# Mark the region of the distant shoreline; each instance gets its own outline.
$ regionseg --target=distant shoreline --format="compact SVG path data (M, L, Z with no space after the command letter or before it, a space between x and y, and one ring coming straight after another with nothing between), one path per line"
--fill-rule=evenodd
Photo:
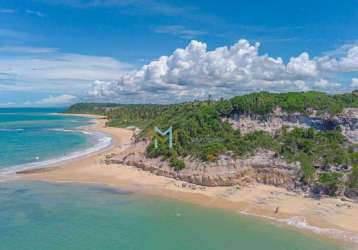
M243 187L202 187L190 184L177 180L152 174L131 166L115 164L108 165L104 163L106 155L117 153L130 146L133 131L120 128L106 127L104 116L89 116L97 119L97 124L90 129L110 134L116 140L110 147L82 158L59 164L50 168L44 168L19 172L19 178L25 180L32 180L65 183L69 182L108 185L112 187L124 189L151 195L155 195L211 207L226 209L232 212L259 217L275 221L281 224L293 226L308 233L317 233L317 237L324 236L343 244L350 242L358 245L358 222L352 218L358 218L358 204L344 201L334 198L325 198L318 200L304 197L281 188L260 184ZM278 206L279 212L274 212Z
M68 113L55 113L59 115L70 116L76 116L88 118L93 118L93 119L98 121L99 120L106 120L107 122L107 117L105 116L100 115L88 114L84 114Z

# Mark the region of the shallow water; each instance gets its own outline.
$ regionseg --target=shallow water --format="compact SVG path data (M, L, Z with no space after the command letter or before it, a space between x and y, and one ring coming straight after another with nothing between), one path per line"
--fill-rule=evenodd
M92 136L87 135L76 129L78 126L90 125L90 119L81 117L71 116L63 116L54 114L54 112L58 112L62 109L37 109L33 108L11 109L6 109L2 108L0 111L0 170L8 167L26 164L33 164L55 158L64 157L68 156L71 152L84 150L90 148L94 144L96 139Z
M163 249L180 250L228 250L247 249L254 250L258 249L293 250L300 249L311 250L323 250L344 249L326 241L315 239L317 235L308 235L283 227L275 226L265 221L189 204L125 192L109 188L89 185L69 184L53 184L37 182L19 182L0 182L0 249L115 249L138 249L159 250Z

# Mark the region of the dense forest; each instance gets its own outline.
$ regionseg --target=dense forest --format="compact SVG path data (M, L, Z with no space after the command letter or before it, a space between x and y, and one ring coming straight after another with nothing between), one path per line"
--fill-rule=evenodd
M315 109L320 114L332 117L342 112L343 108L350 107L358 107L358 91L350 93L333 95L319 92L306 92L274 93L262 92L239 96L226 100L216 100L196 101L170 105L156 105L152 104L144 105L103 104L87 103L73 105L66 111L70 113L89 113L106 115L110 118L109 125L114 126L125 126L134 125L143 129L139 137L157 138L159 147L155 147L153 141L147 148L147 157L162 157L170 162L171 166L177 170L185 168L183 158L189 155L205 161L215 161L219 155L229 153L240 157L244 157L253 153L258 149L270 149L290 162L297 161L301 162L301 181L308 184L317 182L330 193L334 193L339 186L345 184L351 187L358 187L358 158L357 145L348 143L338 127L332 130L320 131L313 129L296 128L290 131L284 128L274 136L262 131L257 131L243 135L229 124L220 118L229 117L235 114L253 114L263 116L269 115L275 107L281 107L287 114L298 112L305 114ZM317 166L351 166L353 170L347 181L342 179L342 174L332 171L317 171ZM163 130L172 127L174 132L174 141L173 148L169 149L166 139L158 136L153 131L154 125Z
M143 128L151 121L156 117L160 115L163 111L169 107L169 105L149 104L124 104L102 103L80 103L73 105L66 110L66 113L76 113L91 114L104 115L108 117L109 121L107 125L109 126L118 127L137 126L135 127Z

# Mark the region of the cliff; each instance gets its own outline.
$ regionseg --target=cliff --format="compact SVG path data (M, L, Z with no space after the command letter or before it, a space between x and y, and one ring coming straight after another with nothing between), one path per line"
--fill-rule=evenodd
M156 158L147 158L144 153L150 141L142 140L123 150L120 154L114 155L108 155L106 159L107 163L123 164L135 166L144 170L149 171L155 174L182 180L194 184L206 186L223 186L242 185L246 183L251 183L256 181L260 183L283 187L290 189L296 189L296 185L295 180L300 167L298 163L288 163L281 159L275 157L275 153L271 151L258 151L255 155L243 159L227 155L221 155L216 162L206 162L200 161L191 157L187 157L184 159L186 166L182 171L176 171L169 165L168 161L162 160L160 157Z
M358 108L347 108L343 110L343 112L335 116L331 117L327 114L318 115L316 110L312 110L305 114L298 112L290 114L283 112L281 108L277 107L270 113L265 115L245 114L232 114L228 117L223 117L221 121L226 121L230 123L234 129L240 130L243 135L251 133L255 131L264 131L274 135L283 129L283 127L287 127L289 131L295 128L313 128L319 131L326 130L331 130L340 127L344 136L352 143L358 143Z

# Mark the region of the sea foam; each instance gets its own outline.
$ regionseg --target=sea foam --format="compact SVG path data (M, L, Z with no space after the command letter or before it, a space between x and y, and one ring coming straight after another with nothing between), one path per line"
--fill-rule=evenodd
M48 166L49 167L52 165L82 157L90 154L104 149L111 145L113 140L110 136L104 133L100 132L91 132L80 130L66 130L69 132L81 132L88 135L92 136L96 139L96 143L92 147L82 150L75 151L68 154L64 156L50 159L41 161L28 163L9 167L0 169L0 177L8 177L15 174L20 171L40 168ZM60 131L67 131L64 129L57 129ZM34 158L38 157L35 154Z
M299 229L308 231L327 236L331 238L339 240L343 240L352 243L358 243L358 235L353 233L341 230L330 228L323 228L311 225L307 222L306 218L302 216L295 216L290 218L284 219L278 219L270 216L260 215L255 214L243 211L239 213L246 215L248 215L270 220L292 226Z
M358 235L346 231L330 228L322 228L311 225L306 221L306 218L299 216L295 216L297 217L293 217L286 219L282 219L278 221L282 222L286 224L293 226L297 228L307 230L315 233L320 234L326 235L336 239L341 239L352 242L357 243L358 243Z

